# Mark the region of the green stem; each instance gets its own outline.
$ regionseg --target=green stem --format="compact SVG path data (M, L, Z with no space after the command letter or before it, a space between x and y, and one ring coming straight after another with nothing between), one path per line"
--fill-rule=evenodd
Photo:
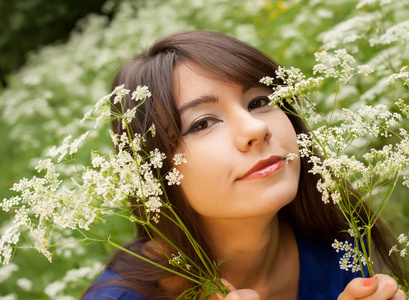
M366 247L370 248L371 244L370 238L370 234L369 233L368 240L367 245L366 245L362 235L360 233L359 235L359 239L363 254L368 268L369 273L371 277L374 275L371 258L370 255L368 258L368 255ZM370 231L369 227L368 229L368 233ZM359 248L358 249L359 251ZM362 266L361 267L362 269Z
M333 102L333 106L332 108L330 117L328 123L328 127L330 126L332 119L335 109L337 100L337 98L339 91L339 80L337 80L336 92L335 97Z
M378 207L373 215L373 218L372 218L370 223L373 224L375 223L382 213L392 194L397 184L397 182L399 178L399 172L396 172L394 177L395 177L393 182L385 196L381 203Z
M172 207L169 208L177 220L178 223L180 224L181 228L189 240L195 251L209 273L210 274L215 274L217 273L212 262L205 252L198 243L193 237L180 218L173 209ZM212 267L213 271L209 269L209 263ZM206 262L207 259L207 264Z
M368 228L367 237L367 241L369 256L370 261L367 263L372 266L372 249L371 243L372 239L371 241L372 236L371 238L371 233L372 227L370 227ZM371 267L372 273L372 274L370 273L371 278L374 275L372 267Z
M186 259L197 269L201 272L201 268L190 258L183 253L181 249L180 249L165 236L154 226L152 224L148 223L147 226L151 229L161 238L169 245L174 249L179 252L183 254ZM203 274L207 275L208 278L211 279L206 273L202 272ZM200 278L200 276L191 274L196 277ZM153 238L150 239L153 240ZM161 249L160 246L159 249Z
M354 240L355 251L357 251L358 260L359 264L362 277L365 278L365 275L360 253L361 253L359 249L359 245L357 237L355 235Z
M183 231L193 247L199 258L200 259L207 270L208 274L211 274L216 275L217 271L213 263L207 255L205 251L201 248L197 241L195 240L178 215L174 210L172 206L169 201L168 197L166 193L166 189L163 187L163 183L161 180L162 190L164 191L164 195L167 203L166 202L167 206L166 206L176 219L176 221L172 218L163 212L160 212L175 224ZM211 265L212 269L212 270L209 269L209 265Z
M197 284L201 285L201 282L197 280L185 275L185 274L178 272L172 269L159 264L145 257L135 253L107 239L107 243L112 246L122 251L140 259L153 265L169 272L184 278Z
M156 246L163 255L169 259L171 259L171 257L169 257L156 241L154 238L146 228L145 229L151 240ZM199 278L203 278L202 277L192 272L190 272L187 268L183 270L192 276L201 279ZM185 258L186 258L190 261L189 257L188 257L178 249L175 249L179 252L183 254ZM196 269L199 269L199 267L195 265ZM194 264L194 262L192 263Z

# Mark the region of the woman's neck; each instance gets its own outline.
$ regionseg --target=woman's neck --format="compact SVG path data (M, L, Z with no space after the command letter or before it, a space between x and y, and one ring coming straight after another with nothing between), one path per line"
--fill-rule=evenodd
M281 221L277 215L273 218L262 218L258 217L253 219L239 220L212 220L206 223L206 232L209 239L208 243L217 259L228 260L220 268L221 276L231 282L237 289L244 288L249 288L257 290L263 298L270 299L273 294L280 295L289 288L297 290L299 278L299 265L297 244L291 226L285 221ZM286 297L281 299L290 299Z

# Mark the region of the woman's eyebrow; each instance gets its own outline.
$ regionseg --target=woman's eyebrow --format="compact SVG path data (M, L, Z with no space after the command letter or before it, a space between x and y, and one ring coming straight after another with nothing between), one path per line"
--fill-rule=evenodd
M183 105L179 108L179 112L180 114L187 110L188 109L201 105L209 103L217 103L219 99L218 98L217 96L213 95L204 95L194 100L188 102Z

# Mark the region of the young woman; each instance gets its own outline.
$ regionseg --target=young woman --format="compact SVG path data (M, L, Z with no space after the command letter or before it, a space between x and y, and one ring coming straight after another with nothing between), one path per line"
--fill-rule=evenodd
M347 229L343 217L336 206L323 203L316 187L317 177L308 172L308 165L305 159L297 158L286 163L286 155L298 152L296 134L308 131L300 119L284 113L285 109L268 106L270 89L258 82L263 76L274 76L278 65L263 53L231 37L214 32L191 31L174 34L160 39L148 50L127 64L117 75L113 86L124 84L126 89L135 90L138 85L148 86L152 94L137 111L131 130L141 133L146 132L153 123L156 127L156 137L147 140L147 150L160 149L170 157L179 152L186 153L187 163L177 167L184 176L180 186L169 186L167 193L179 215L193 235L214 261L227 260L220 268L220 274L231 291L224 299L378 299L406 299L393 278L381 274L368 279L358 278L360 274L339 270L339 254L330 247L334 239L349 239L341 231ZM112 260L96 283L88 291L82 299L175 299L186 289L191 287L190 282L153 266L121 251ZM404 269L396 258L387 255L391 245L391 236L380 222L372 229L379 259L401 280L407 278ZM144 230L140 230L138 239L127 245L128 249L167 266L169 261L157 251ZM200 262L181 231L171 222L163 217L157 225L159 229L192 258ZM115 120L112 127L116 133L122 134L121 124ZM165 171L173 166L169 159L164 166ZM136 103L126 99L126 104L129 108ZM220 295L213 295L211 299L222 299Z

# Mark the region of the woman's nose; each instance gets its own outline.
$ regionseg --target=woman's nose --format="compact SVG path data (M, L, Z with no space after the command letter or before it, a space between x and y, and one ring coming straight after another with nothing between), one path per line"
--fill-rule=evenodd
M234 126L235 130L233 131L234 137L234 141L236 146L241 152L245 152L250 150L254 148L271 139L272 135L267 123L262 120L256 118L248 112L244 112L237 116L236 121Z

